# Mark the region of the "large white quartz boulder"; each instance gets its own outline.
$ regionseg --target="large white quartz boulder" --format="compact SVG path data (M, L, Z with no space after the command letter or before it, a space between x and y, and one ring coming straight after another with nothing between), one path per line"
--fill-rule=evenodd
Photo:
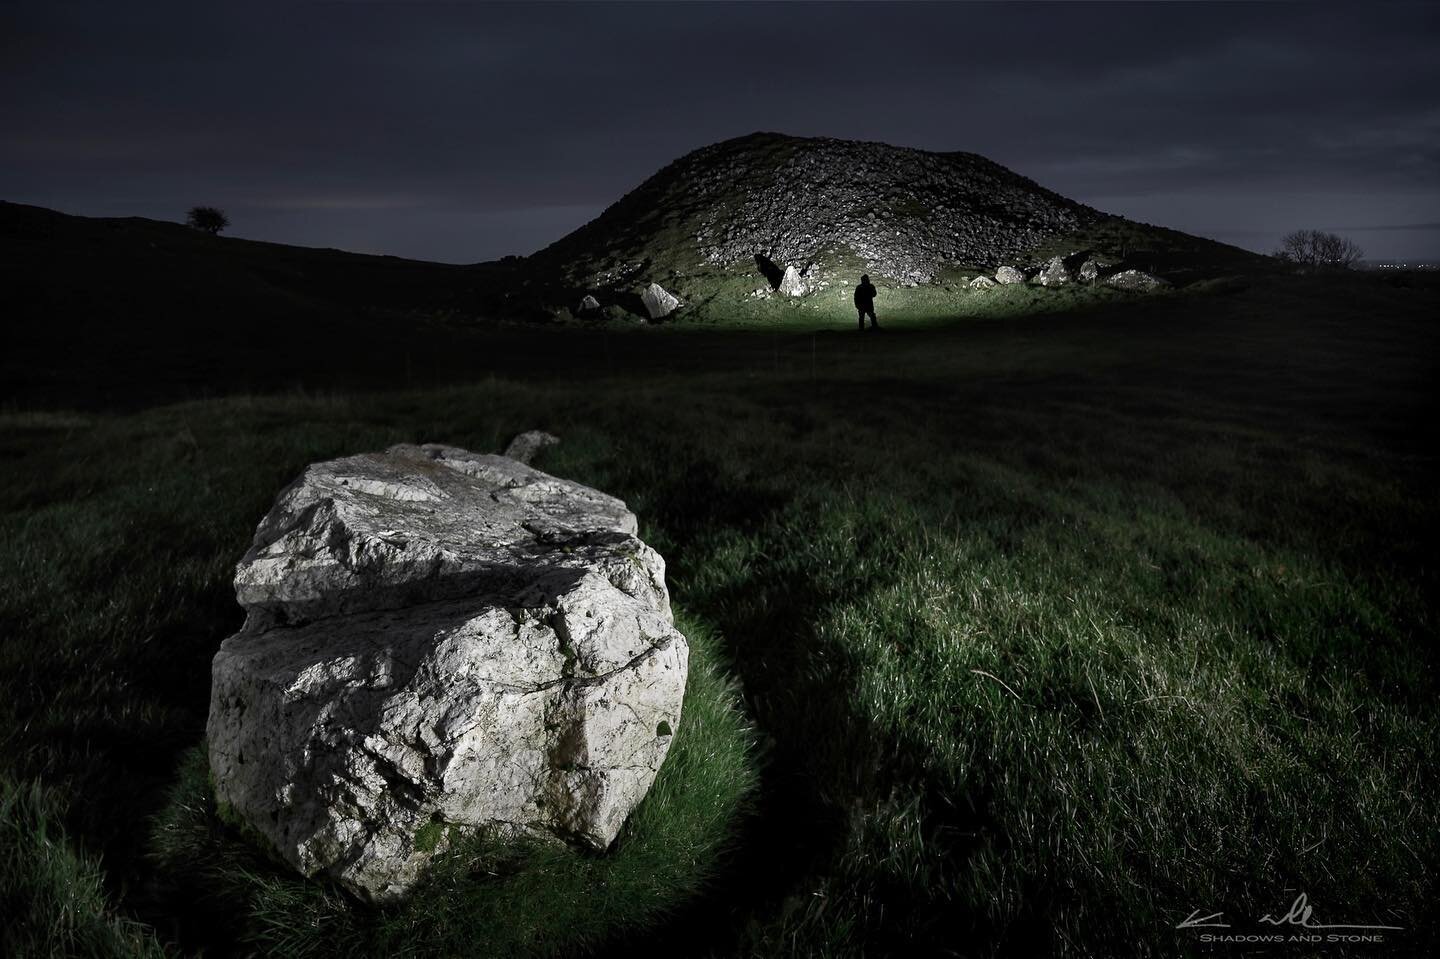
M613 497L503 457L441 446L405 446L313 465L279 496L236 571L236 594L248 613L244 628L223 643L213 662L208 741L217 801L263 836L280 856L307 876L328 875L362 898L383 902L403 896L453 838L482 829L556 837L604 850L649 789L679 726L689 647L673 624L661 557L636 537L636 517Z
M1005 265L998 268L995 275L996 282L1002 285L1023 284L1026 282L1026 274L1012 266Z

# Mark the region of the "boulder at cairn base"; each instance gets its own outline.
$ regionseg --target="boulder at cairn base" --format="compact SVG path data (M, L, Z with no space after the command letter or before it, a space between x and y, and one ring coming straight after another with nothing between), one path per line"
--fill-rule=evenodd
M1016 268L1008 265L999 267L996 271L995 278L996 282L1003 285L1022 284L1026 283L1026 277L1024 273Z
M799 272L794 265L788 265L785 270L780 283L777 289L781 294L793 297L803 297L807 291Z
M649 789L678 728L688 666L688 644L673 626L661 557L636 537L636 520L620 500L508 459L445 446L403 446L314 465L281 493L236 571L236 590L248 617L240 632L224 641L214 660L207 736L216 800L267 839L279 856L307 876L329 875L361 898L383 902L404 896L452 839L480 830L556 837L604 850Z
M1110 276L1104 281L1109 285L1124 290L1140 292L1152 292L1168 286L1168 282L1139 270L1131 269Z
M1081 282L1090 283L1098 282L1104 271L1111 268L1112 264L1093 258L1087 258L1078 271L1078 278Z
M680 306L680 300L657 283L651 283L641 294L641 300L650 319L660 319L667 316Z
M1063 285L1072 281L1073 277L1066 265L1063 257L1057 256L1049 260L1039 273L1037 279L1040 284L1047 287Z
M985 291L991 289L997 285L996 281L986 276L977 276L968 283L968 288L973 291Z

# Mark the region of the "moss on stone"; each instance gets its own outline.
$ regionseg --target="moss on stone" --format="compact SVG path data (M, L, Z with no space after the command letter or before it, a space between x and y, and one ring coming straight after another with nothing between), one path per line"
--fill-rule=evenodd
M429 854L435 852L446 833L445 824L441 819L434 817L418 829L414 836L414 845L417 850Z

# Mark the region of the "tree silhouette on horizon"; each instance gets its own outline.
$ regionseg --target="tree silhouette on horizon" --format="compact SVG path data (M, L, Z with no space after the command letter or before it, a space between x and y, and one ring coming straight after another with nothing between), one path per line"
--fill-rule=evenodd
M1283 237L1279 248L1273 255L1282 260L1294 263L1308 270L1327 268L1350 269L1363 257L1363 250L1351 240L1336 234L1315 230L1296 230Z
M230 222L222 210L209 206L195 206L188 211L187 218L187 224L193 228L214 235L229 226Z

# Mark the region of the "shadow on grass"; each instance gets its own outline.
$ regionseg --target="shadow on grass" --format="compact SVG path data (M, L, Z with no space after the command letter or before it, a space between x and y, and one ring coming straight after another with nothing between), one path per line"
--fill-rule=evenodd
M827 523L827 504L814 497L759 506L755 494L696 485L666 494L667 502L684 501L703 491L702 501L725 518L715 529L746 529L750 551L734 564L744 572L708 588L703 581L685 594L688 603L725 627L730 664L759 728L768 732L755 815L746 820L735 851L705 897L694 901L658 926L608 943L605 954L676 955L703 941L718 955L763 953L777 945L747 928L745 916L788 925L837 922L824 911L848 908L826 900L821 888L856 836L858 822L893 797L905 797L941 869L959 869L989 822L983 786L959 796L924 763L925 750L899 751L893 736L856 712L854 691L867 664L817 626L895 585L899 565L884 503L874 504L854 530L850 560L839 569L806 570L784 551L767 552L807 527L821 530ZM907 948L918 942L962 941L959 931L973 931L975 918L961 913L937 918L931 904L910 902L910 889L881 882L871 887L884 905L884 922L860 936L868 948ZM680 549L675 564L678 581L707 580ZM698 562L712 562L727 544L712 544ZM838 919L864 925L872 918L858 915ZM667 535L685 540L684 531L669 529Z

